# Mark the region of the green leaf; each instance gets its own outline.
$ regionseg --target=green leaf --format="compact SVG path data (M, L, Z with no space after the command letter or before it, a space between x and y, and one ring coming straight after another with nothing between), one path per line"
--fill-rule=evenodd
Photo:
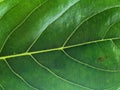
M0 90L119 90L120 86L120 0L50 0L4 0L0 0Z

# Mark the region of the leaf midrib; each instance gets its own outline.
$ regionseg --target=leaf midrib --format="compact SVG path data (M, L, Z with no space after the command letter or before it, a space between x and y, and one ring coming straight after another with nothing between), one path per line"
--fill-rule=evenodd
M74 31L73 31L69 37L64 43L62 47L61 47L50 49L41 50L37 51L27 52L15 54L12 55L0 56L0 60L4 60L5 59L17 57L30 55L35 54L42 53L46 52L55 51L66 49L70 48L84 45L93 43L106 41L111 40L120 39L119 37L106 39L102 39L94 41L90 41L83 43L71 45L65 46L66 42L69 40L76 30ZM106 9L102 11L99 11L101 12L94 14L96 15L106 10L113 8L120 7L118 6L120 5L116 6ZM83 21L80 25L86 21L87 20L93 17L95 15L91 16L90 18L85 19L85 21ZM78 0L78 2L79 2L79 1ZM44 3L45 3L45 2L44 1ZM79 26L78 25L78 27L79 27ZM28 51L28 50L27 49L27 51Z
M48 52L54 51L58 51L62 50L76 47L86 45L90 45L91 44L103 42L107 41L118 40L120 39L120 37L114 37L116 38L112 38L102 39L90 41L78 44L70 45L62 47L55 48L42 50L36 51L27 52L10 55L2 56L1 55L0 60L5 60L6 59L18 57L31 55L36 54Z

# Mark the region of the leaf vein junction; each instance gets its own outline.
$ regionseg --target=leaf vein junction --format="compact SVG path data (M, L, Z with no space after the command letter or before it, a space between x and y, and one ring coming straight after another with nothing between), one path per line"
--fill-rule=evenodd
M99 68L86 63L80 61L74 58L65 51L63 49L63 53L69 58L78 63L86 66L100 71L109 72L120 72L120 70L111 70Z
M67 49L76 47L80 46L87 45L95 43L104 42L105 41L118 40L120 39L120 37L115 37L117 38L111 38L98 40L92 41L87 42L78 44L72 45L61 47L50 49L42 50L38 51L28 52L16 54L11 55L3 56L0 57L0 60L4 60L5 59L17 57L30 55L42 53L54 51L57 51Z
M105 8L104 10L101 10L94 14L90 16L85 19L80 23L76 26L76 27L68 37L63 44L64 47L67 43L78 29L79 28L80 28L82 24L86 22L88 20L101 13L107 11L105 10L109 10L115 8L120 8L120 5L115 5L117 6ZM110 29L112 26L111 24L111 26ZM109 30L109 29L108 28L108 30Z

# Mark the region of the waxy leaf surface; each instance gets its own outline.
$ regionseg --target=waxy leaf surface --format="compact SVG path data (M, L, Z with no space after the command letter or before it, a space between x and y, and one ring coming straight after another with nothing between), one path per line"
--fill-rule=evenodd
M120 0L0 0L0 90L119 90L120 86Z

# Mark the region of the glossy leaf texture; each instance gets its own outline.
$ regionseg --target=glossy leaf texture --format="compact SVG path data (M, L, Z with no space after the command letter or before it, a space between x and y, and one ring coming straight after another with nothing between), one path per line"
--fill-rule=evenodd
M120 0L0 0L0 90L119 90L120 86Z

